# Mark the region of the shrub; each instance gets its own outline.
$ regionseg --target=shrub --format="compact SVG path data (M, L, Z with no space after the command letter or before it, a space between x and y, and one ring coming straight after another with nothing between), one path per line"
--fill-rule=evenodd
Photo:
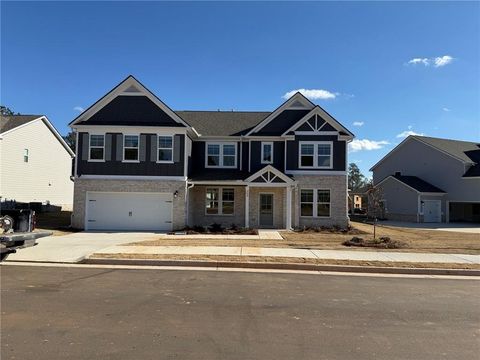
M195 232L199 233L203 233L205 232L205 228L202 226L196 225L194 226L193 226L192 230Z
M221 224L215 223L214 223L209 226L209 231L212 233L221 233L224 229Z
M401 248L406 247L406 243L401 242L392 240L388 237L381 237L377 239L369 240L365 240L362 238L354 236L352 239L344 241L342 244L345 246L370 247L378 248L393 249Z

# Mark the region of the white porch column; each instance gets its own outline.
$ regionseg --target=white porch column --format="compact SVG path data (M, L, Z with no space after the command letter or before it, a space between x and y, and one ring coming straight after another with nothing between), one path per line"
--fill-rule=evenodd
M287 206L286 213L286 227L289 231L292 227L292 188L291 186L287 186L286 189L287 193L286 194L286 208Z
M250 187L247 185L245 189L245 228L248 228L249 226L249 193Z

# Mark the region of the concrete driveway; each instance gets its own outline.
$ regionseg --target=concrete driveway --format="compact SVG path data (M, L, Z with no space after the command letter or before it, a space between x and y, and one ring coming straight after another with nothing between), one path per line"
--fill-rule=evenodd
M377 224L386 226L397 227L414 228L428 230L449 231L456 232L473 233L480 234L480 224L468 223L414 223L410 222L388 221L381 221Z
M17 253L9 256L6 261L54 262L71 263L80 262L86 257L102 249L115 245L146 240L153 240L159 237L160 233L132 232L79 232L61 236L51 236L38 239L36 246L18 250Z

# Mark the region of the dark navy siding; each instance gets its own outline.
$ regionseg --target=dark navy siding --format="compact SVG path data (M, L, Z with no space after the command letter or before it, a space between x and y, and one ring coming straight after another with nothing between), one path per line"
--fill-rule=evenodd
M252 150L251 159L251 172L253 173L270 164L261 164L261 141L251 141L251 152ZM274 141L273 144L274 149L273 158L273 162L272 166L283 172L284 168L284 159L285 155L284 148L284 142L280 141Z
M255 136L279 136L281 135L307 114L311 110L285 110L272 120L259 131L253 134Z
M304 136L296 136L294 141L287 141L287 170L318 171L345 171L346 160L345 141L339 141L336 135L331 136L308 135ZM333 141L333 169L299 169L298 163L299 145L300 141Z
M79 133L79 156L77 164L77 173L79 176L84 175L118 175L155 176L184 176L184 144L185 140L184 135L175 135L175 141L180 140L180 144L179 148L180 152L179 161L172 164L160 164L150 160L151 149L151 134L146 134L146 161L142 161L138 163L124 163L120 160L116 160L117 134L108 133L112 135L111 160L103 162L88 162L88 158L84 159L80 150L83 146L83 133ZM174 149L177 147L174 144Z
M198 174L206 170L211 170L211 169L215 170L215 168L205 168L205 159L206 153L205 149L206 143L205 141L193 141L192 146L192 155L193 159L192 166L192 174ZM240 166L240 142L237 142L237 168L218 168L225 172L234 171L239 170ZM243 170L248 170L247 168ZM242 145L245 146L245 143ZM248 147L248 143L246 146Z

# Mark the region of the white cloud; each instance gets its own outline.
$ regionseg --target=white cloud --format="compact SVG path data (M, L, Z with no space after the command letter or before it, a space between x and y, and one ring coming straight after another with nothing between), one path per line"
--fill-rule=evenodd
M354 139L353 141L349 143L349 151L352 152L356 152L364 150L368 151L382 149L384 146L389 144L389 142L384 140L380 141L371 140L365 139Z
M450 112L452 110L448 109L450 108L444 107L441 109L446 112Z
M284 99L288 99L296 93L299 92L306 97L311 100L316 100L321 99L323 100L334 99L339 95L341 94L337 93L333 93L327 90L319 89L305 89L301 88L303 89L298 89L290 91L286 93L282 96Z
M360 127L364 125L364 122L362 121L354 121L353 124L353 126L357 126Z
M450 64L454 59L454 58L448 55L445 55L441 57L436 57L434 60L434 66L437 67L441 67Z
M444 55L444 56L428 58L414 58L410 59L407 63L407 65L419 65L428 66L432 65L435 67L441 67L450 64L454 59L452 56L448 55Z
M83 107L79 106L76 106L72 109L79 112L83 112L85 109Z
M418 135L418 136L422 136L425 134L421 133L418 133L412 130L414 126L410 125L406 128L408 128L408 130L406 130L396 135L397 138L405 138L411 135L413 136Z

